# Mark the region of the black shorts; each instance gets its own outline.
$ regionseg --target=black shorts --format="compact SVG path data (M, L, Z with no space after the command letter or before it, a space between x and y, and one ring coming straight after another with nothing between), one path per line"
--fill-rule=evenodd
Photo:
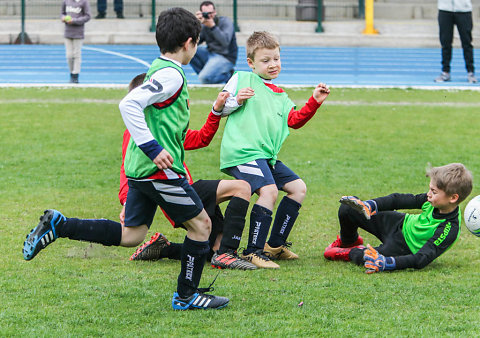
M220 208L216 203L216 196L217 190L220 180L198 180L192 184L193 189L194 189L200 198L203 204L204 208L212 222L212 228L211 237L215 238L219 233L223 233L224 218Z
M128 180L129 189L125 211L125 226L135 226L146 225L150 227L154 217L157 207L160 206L166 215L176 227L180 226L185 222L195 217L201 213L203 206L201 199L193 188L185 178L171 180L158 180L144 181Z

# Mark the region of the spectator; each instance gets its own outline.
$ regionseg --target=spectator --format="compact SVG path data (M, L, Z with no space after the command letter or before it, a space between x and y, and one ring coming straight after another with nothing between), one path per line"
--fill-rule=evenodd
M98 15L94 18L99 19L104 19L106 16L107 4L106 0L97 0L97 9ZM114 0L114 11L116 12L117 18L122 19L124 19L123 10L123 0Z
M213 2L209 1L203 1L200 5L200 11L195 12L202 25L199 43L205 42L207 46L199 46L197 51L190 63L194 70L199 76L199 80L205 84L226 83L233 73L237 57L237 46L234 26L232 21L228 18L223 16L216 16L216 11Z
M81 67L81 52L84 36L84 24L90 20L90 6L88 0L63 0L61 14L61 19L65 24L64 36L65 40L66 57L70 72L70 83L79 83L79 75Z
M438 10L439 36L442 49L442 72L435 80L435 82L445 82L451 80L450 69L450 65L452 53L452 46L454 26L455 24L458 30L463 50L463 54L466 68L468 73L467 78L469 83L478 83L474 73L474 62L472 40L472 30L473 26L472 17L472 5L471 0L438 0Z

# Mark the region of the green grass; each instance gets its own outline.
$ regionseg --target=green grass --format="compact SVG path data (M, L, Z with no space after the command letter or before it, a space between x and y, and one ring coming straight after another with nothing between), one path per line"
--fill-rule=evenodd
M480 177L480 159L477 148L480 100L478 91L449 91L333 89L327 102L303 129L292 131L279 157L306 181L308 192L300 216L290 237L301 259L295 262L281 262L279 271L221 271L216 283L215 294L229 297L232 303L222 311L173 312L170 302L179 270L178 262L168 260L156 262L129 262L133 248L115 248L59 239L30 262L24 261L21 252L23 240L45 208L56 208L69 217L118 219L120 207L117 197L123 126L117 104L126 91L113 89L1 88L0 96L0 250L2 254L0 274L0 336L250 336L478 336L480 301L480 242L463 227L461 237L453 248L423 270L366 275L361 267L341 262L328 262L323 257L323 249L336 238L338 230L337 213L339 196L353 194L363 198L371 198L395 192L422 193L429 184L424 171L429 163L435 166L455 162L463 162L476 177ZM221 130L208 148L187 152L186 159L194 178L218 179L227 177L218 171ZM195 88L191 90L192 129L202 126L218 88ZM184 230L174 230L159 212L149 234L160 230L172 241L182 241ZM286 89L300 108L313 90L307 89ZM201 284L206 287L219 271L206 266ZM367 242L378 245L378 240L362 231ZM476 186L471 197L480 193Z

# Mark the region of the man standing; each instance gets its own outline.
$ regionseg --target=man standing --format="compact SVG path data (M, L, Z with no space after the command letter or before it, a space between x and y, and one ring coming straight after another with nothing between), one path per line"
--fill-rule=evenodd
M237 57L237 50L238 50L233 22L229 18L222 16L216 16L216 11L213 2L209 1L203 1L200 5L200 10L196 14L202 25L199 43L205 42L207 46L199 46L197 51L190 63L194 70L199 76L200 83L207 84L226 83L233 73Z
M94 18L99 19L104 19L106 16L107 5L107 1L105 0L97 0L97 9L98 13L96 17ZM117 18L122 19L124 19L123 10L123 0L114 0L114 10L116 13Z
M451 80L450 71L450 64L452 53L453 29L456 24L462 45L465 63L468 74L467 77L469 83L478 83L474 73L474 64L472 40L472 30L473 26L472 15L472 5L471 0L438 0L438 7L439 11L438 16L440 42L442 47L442 72L435 80L435 82L445 82Z

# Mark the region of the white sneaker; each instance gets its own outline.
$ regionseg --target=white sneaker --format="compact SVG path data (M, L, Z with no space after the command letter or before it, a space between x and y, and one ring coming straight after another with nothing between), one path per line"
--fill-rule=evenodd
M478 82L476 77L475 76L473 72L469 72L467 76L468 82L471 83L476 83Z
M438 83L450 81L451 79L450 73L448 72L442 72L434 81Z

